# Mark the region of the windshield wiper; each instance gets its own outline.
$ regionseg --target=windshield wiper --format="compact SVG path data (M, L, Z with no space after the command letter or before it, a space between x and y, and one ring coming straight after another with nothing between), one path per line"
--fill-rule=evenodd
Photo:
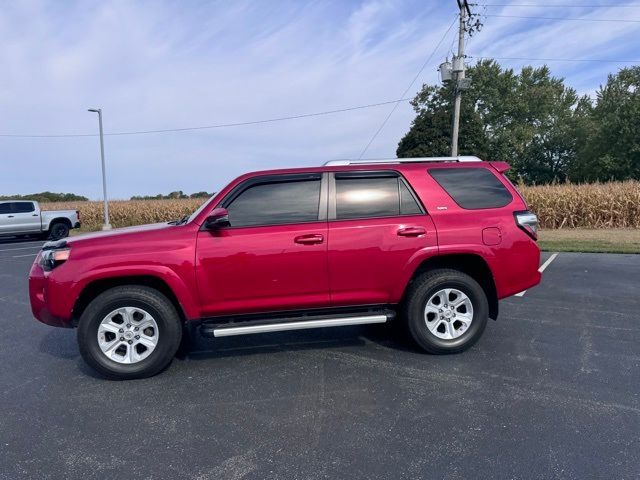
M167 222L171 225L181 225L187 223L190 217L190 215L184 215L180 220L176 220L169 222Z

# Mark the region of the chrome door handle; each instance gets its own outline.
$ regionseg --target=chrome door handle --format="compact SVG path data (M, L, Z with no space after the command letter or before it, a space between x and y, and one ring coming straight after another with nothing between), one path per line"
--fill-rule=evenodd
M308 245L319 244L323 243L324 239L323 235L317 234L311 234L305 235L298 236L294 238L294 242L299 244Z
M398 236L415 237L420 236L426 234L426 229L422 227L403 227L405 228L400 228L397 232Z
M8 215L8 218L14 218L14 215Z

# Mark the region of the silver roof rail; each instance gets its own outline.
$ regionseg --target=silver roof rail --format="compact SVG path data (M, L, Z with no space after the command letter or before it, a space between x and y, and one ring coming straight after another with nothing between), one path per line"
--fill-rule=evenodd
M428 157L406 158L382 159L352 160L332 160L325 163L324 166L342 166L355 165L378 164L416 163L435 162L478 162L483 160L475 156L457 156L455 157Z

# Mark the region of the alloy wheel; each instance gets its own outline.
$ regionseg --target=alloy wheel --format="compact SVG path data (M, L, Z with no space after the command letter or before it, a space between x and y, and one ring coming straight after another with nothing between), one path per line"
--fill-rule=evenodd
M99 347L105 356L111 360L123 364L135 364L147 358L154 350L158 344L159 334L158 326L154 318L143 309L135 307L123 307L115 310L106 315L99 325L97 335Z
M430 332L438 338L446 340L451 340L459 337L469 329L473 319L473 306L469 297L463 292L454 288L446 288L437 291L429 299L426 304L424 312L424 317L426 325Z

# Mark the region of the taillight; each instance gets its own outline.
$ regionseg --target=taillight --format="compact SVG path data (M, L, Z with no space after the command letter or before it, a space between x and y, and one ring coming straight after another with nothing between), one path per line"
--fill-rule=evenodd
M529 211L519 211L514 213L515 220L519 228L523 230L530 236L535 240L537 240L537 236L538 222L537 216L533 213Z
M80 220L80 214L79 210L76 210L76 212L78 223Z

